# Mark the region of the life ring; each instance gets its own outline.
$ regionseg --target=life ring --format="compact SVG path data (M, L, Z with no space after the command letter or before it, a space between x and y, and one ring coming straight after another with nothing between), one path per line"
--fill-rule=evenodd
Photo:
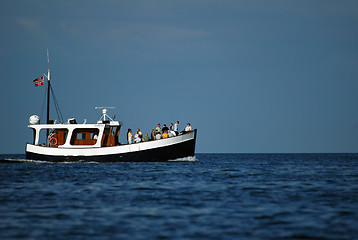
M54 136L50 138L49 141L49 146L52 147L57 147L58 145L57 146L58 141L57 143L57 138Z

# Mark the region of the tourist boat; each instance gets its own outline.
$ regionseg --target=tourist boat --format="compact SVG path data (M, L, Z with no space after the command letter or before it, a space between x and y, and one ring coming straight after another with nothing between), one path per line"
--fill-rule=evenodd
M197 130L186 132L174 137L144 142L129 144L121 144L119 141L119 135L122 124L109 117L107 113L111 107L96 107L102 110L102 115L99 121L95 124L79 123L74 119L70 119L64 123L58 123L49 120L50 91L51 87L50 78L50 68L48 68L48 75L44 74L47 79L47 124L41 124L38 115L32 115L29 120L30 124L28 127L33 130L33 138L32 143L27 143L26 148L26 159L54 162L84 161L105 162L145 162L179 160L188 157L194 156L196 140Z

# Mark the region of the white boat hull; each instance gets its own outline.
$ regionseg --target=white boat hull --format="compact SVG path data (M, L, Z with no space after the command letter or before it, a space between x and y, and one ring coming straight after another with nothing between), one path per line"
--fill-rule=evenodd
M58 148L43 146L39 146L31 144L26 144L26 155L27 159L39 160L55 162L76 161L116 162L141 162L162 161L166 161L185 157L194 156L195 152L196 134L197 130L185 134L170 138L139 143L107 147L98 147L76 146L76 148L56 147Z

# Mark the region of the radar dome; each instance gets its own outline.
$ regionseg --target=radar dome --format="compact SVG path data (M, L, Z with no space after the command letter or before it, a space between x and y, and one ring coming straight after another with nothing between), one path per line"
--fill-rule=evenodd
M29 123L32 125L39 124L40 122L40 118L36 115L32 115L29 119Z

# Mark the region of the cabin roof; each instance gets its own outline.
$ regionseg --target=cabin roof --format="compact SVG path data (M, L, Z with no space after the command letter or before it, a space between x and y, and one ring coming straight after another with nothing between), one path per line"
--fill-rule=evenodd
M117 121L111 121L107 123L101 123L97 122L96 124L86 124L88 123L78 124L63 123L59 124L38 124L28 125L29 128L38 129L36 130L43 129L68 129L87 128L95 128L100 129L105 127L106 126L118 126L121 124Z

